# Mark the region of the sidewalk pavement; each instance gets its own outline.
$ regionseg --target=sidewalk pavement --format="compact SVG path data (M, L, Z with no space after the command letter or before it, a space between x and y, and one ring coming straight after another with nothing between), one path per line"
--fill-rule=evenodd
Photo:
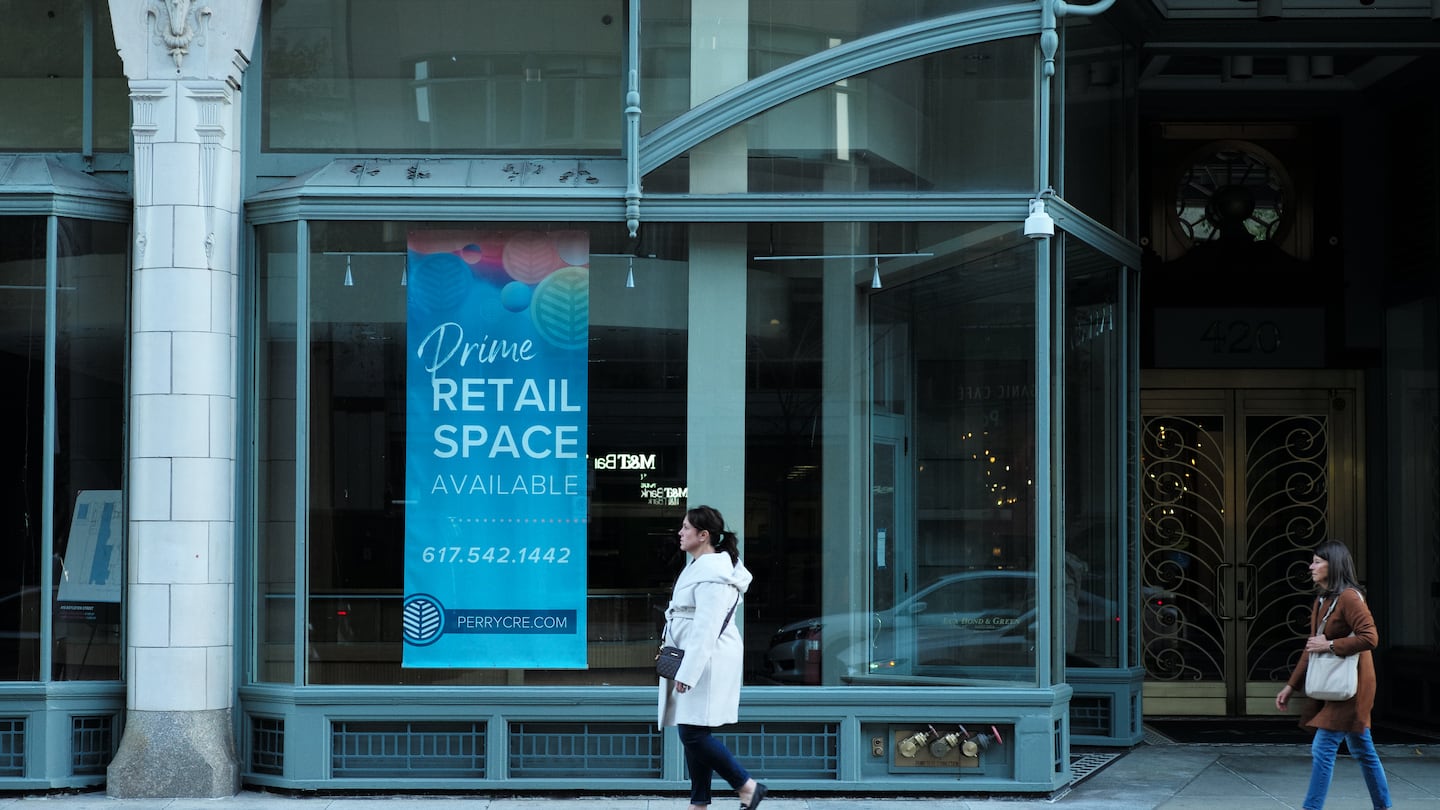
M1281 810L1300 808L1310 772L1308 745L1195 745L1146 743L1119 754L1072 785L1048 797L978 796L971 794L908 796L889 798L787 793L776 789L764 800L763 810L916 810L940 805L948 810L1021 810L1025 808L1061 808L1069 810ZM110 799L102 793L55 794L0 798L0 810L582 810L684 810L684 796L573 796L493 797L475 794L447 796L383 795L299 795L245 791L229 799ZM1394 810L1440 810L1440 745L1377 745L1387 772ZM1342 752L1326 806L1335 810L1369 808L1368 794L1358 764ZM717 809L730 806L717 798Z

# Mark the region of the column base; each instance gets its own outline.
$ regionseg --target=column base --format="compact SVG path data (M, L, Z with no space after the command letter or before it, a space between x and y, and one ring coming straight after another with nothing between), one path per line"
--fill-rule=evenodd
M224 709L203 711L128 711L119 748L107 771L107 795L114 798L219 798L234 796L239 790L239 772L234 743L231 710Z

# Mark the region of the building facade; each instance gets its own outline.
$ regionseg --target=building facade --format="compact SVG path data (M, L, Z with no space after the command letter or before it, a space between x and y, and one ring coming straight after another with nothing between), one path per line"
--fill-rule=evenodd
M1440 550L1440 166L1429 145L1440 139L1440 11L1431 0L1149 0L1143 3L658 0L254 0L210 7L183 0L0 0L10 24L0 35L0 140L0 363L16 387L0 429L9 560L0 592L0 787L104 786L114 796L223 796L245 785L301 790L680 790L687 782L677 736L656 726L654 665L685 506L706 502L723 510L757 579L740 612L748 652L740 722L722 734L774 790L1049 793L1070 781L1074 746L1138 744L1146 715L1263 716L1307 636L1309 550L1328 537L1352 544L1381 630L1379 715L1440 729ZM556 632L495 630L520 614Z

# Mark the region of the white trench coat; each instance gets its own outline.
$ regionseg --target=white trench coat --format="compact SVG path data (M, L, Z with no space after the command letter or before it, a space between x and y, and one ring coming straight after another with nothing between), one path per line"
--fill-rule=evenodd
M737 722L740 690L742 681L744 644L738 625L743 603L737 600L747 589L753 578L742 562L732 565L728 553L717 552L703 555L688 564L677 580L667 612L667 628L663 643L681 648L685 654L675 681L660 679L659 686L658 720L661 727L680 724L714 727ZM679 693L673 688L676 681L691 686L687 692ZM733 604L736 610L722 632L721 627Z

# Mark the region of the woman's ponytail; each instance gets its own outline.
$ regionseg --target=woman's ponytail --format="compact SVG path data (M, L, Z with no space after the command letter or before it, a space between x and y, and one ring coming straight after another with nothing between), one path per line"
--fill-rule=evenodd
M708 506L698 506L687 511L687 520L696 530L709 532L712 544L717 550L726 552L730 556L732 564L738 564L739 559L738 546L738 538L733 531L726 530L723 517L718 510Z

